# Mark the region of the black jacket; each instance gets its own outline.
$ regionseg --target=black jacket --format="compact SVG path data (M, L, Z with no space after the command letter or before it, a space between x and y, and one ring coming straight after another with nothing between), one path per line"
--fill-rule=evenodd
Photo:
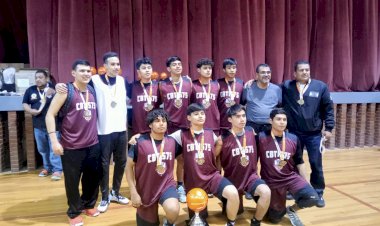
M320 133L323 127L323 120L325 124L325 130L331 132L335 125L333 103L330 96L327 85L321 81L312 79L308 88L304 94L304 104L302 105L298 104L299 97L299 93L297 89L295 80L290 81L289 79L282 84L282 96L284 109L287 113L288 121L288 126L289 131L298 134L313 134Z

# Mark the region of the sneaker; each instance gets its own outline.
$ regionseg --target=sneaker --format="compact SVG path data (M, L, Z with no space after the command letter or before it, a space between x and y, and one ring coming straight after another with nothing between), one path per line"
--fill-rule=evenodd
M176 189L178 194L179 198L178 197L179 202L184 203L186 203L186 193L184 188L181 184L180 187L179 185L177 189Z
M86 209L82 211L88 216L93 217L97 217L100 213L100 211L95 208L91 208L93 209Z
M49 173L46 169L43 169L39 174L38 176L41 177L46 177L50 174Z
M289 218L292 225L293 226L303 226L303 224L298 216L294 210L289 206L286 208L286 212Z
M252 194L248 193L250 192L245 192L245 198L248 200L252 200L253 199Z
M51 177L51 178L53 181L57 181L61 179L61 174L63 173L59 172L54 172Z
M293 195L289 192L287 192L286 197L287 200L294 200L294 199Z
M81 226L85 225L83 223L83 218L80 216L78 216L74 218L69 218L69 222L70 226Z
M213 198L214 196L214 195L210 193L209 195L208 193L208 198Z
M251 221L250 226L260 226L261 225L261 221L259 221L254 218L255 219L251 219Z
M112 189L109 196L109 200L112 202L116 202L120 204L127 204L129 203L129 199L120 195L121 194L116 195L114 191Z
M170 224L166 218L164 218L163 221L163 226L175 226L175 224Z
M325 201L322 196L320 197L319 198L316 205L317 207L321 208L325 207Z
M106 212L108 208L110 203L109 200L101 200L101 201L98 206L97 209L98 211L102 213Z

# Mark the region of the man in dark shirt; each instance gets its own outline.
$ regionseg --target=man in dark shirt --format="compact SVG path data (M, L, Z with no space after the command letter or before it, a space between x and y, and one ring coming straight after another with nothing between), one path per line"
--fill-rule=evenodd
M46 129L45 118L48 109L50 105L52 99L55 92L49 85L48 80L48 75L46 71L42 70L37 70L35 74L35 79L36 85L30 86L26 91L23 98L23 104L24 110L32 115L34 131L34 135L38 151L41 154L43 162L43 169L38 176L45 177L52 173L52 180L61 180L62 168L61 158L59 155L55 155L52 149L48 134Z
M325 202L322 196L325 188L325 183L322 165L322 143L333 135L331 132L334 127L334 114L333 105L327 85L324 82L310 78L310 64L306 61L297 61L294 66L294 71L295 80L286 80L282 86L283 103L284 109L287 113L288 117L288 126L289 132L296 134L300 140L302 151L305 146L307 150L311 169L310 182L317 192L319 196L318 207L325 207ZM323 126L324 122L324 131L322 132Z
M302 158L302 152L299 140L295 135L285 131L287 123L287 117L286 112L282 109L276 108L270 112L270 122L272 126L270 131L260 132L258 140L258 151L261 167L261 176L265 181L271 190L271 200L267 216L272 223L278 223L287 212L292 225L300 226L303 225L296 213L296 211L303 208L315 206L318 200L318 195L316 192L306 180L306 172L304 162ZM289 191L295 198L295 204L286 208L286 192Z

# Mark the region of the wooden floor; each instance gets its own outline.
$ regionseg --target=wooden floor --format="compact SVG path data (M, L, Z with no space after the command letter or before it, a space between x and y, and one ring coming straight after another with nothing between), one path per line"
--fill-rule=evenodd
M324 157L324 167L327 186L325 191L326 207L321 209L315 207L298 211L299 215L305 225L333 226L342 225L380 225L380 149L356 149L350 150L328 151ZM65 213L67 208L63 181L54 182L47 178L39 178L37 172L12 175L0 175L0 226L58 225L68 225L67 217ZM84 217L86 225L101 226L124 226L135 225L135 210L131 205L124 206L116 204L111 204L110 209L105 213L96 218ZM211 198L209 202L209 225L224 225L224 217L220 214L221 209L217 198ZM255 210L255 205L253 201L244 200L245 213L237 218L237 225L249 225L249 221ZM184 225L183 221L187 218L186 205L181 204L180 221L179 225ZM121 192L129 196L127 184L124 177ZM285 217L278 225L290 225L289 220ZM263 221L262 225L272 225ZM160 209L160 219L162 219L162 210Z

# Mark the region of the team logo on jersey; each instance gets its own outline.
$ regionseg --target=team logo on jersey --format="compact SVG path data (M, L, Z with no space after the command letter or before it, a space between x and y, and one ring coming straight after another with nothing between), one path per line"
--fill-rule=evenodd
M37 94L33 93L32 92L30 99L32 100L36 100L37 98Z

